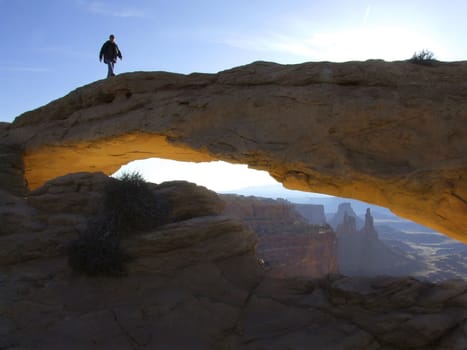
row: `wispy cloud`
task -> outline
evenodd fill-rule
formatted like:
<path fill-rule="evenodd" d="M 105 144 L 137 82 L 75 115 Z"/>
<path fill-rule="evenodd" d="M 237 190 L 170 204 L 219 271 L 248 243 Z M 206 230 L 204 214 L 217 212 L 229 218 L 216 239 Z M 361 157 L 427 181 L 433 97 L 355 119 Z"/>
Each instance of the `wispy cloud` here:
<path fill-rule="evenodd" d="M 25 66 L 0 66 L 0 71 L 7 72 L 15 72 L 36 73 L 44 73 L 52 71 L 48 68 L 43 67 Z"/>
<path fill-rule="evenodd" d="M 364 15 L 363 23 L 365 24 L 369 21 L 368 20 L 371 13 L 371 4 L 368 4 Z"/>
<path fill-rule="evenodd" d="M 312 56 L 316 54 L 315 49 L 307 40 L 289 36 L 288 34 L 270 33 L 257 36 L 232 36 L 226 39 L 225 43 L 230 46 L 240 49 L 263 52 L 275 52 L 301 56 Z"/>
<path fill-rule="evenodd" d="M 77 3 L 87 11 L 94 14 L 99 15 L 115 17 L 128 18 L 140 18 L 147 17 L 147 12 L 141 9 L 136 8 L 132 7 L 120 8 L 116 8 L 115 3 L 100 1 L 85 1 L 79 0 Z"/>
<path fill-rule="evenodd" d="M 375 59 L 398 60 L 407 58 L 420 47 L 428 47 L 432 48 L 438 46 L 434 41 L 417 33 L 399 28 L 356 28 L 325 32 L 320 31 L 274 33 L 266 33 L 250 35 L 236 35 L 228 37 L 222 41 L 227 45 L 244 50 L 261 52 L 265 54 L 269 53 L 280 54 L 289 59 L 304 60 L 324 60 L 339 61 Z"/>
<path fill-rule="evenodd" d="M 46 46 L 42 47 L 38 47 L 33 50 L 36 52 L 42 54 L 64 57 L 75 59 L 85 59 L 87 60 L 96 58 L 96 54 L 89 52 L 85 52 L 77 50 L 71 46 L 56 46 L 58 47 L 50 46 Z"/>

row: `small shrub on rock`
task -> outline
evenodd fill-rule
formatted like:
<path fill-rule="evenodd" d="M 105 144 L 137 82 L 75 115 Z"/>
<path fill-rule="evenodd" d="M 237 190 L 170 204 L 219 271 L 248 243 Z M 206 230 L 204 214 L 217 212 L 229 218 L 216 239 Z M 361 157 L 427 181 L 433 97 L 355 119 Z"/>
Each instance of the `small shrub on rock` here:
<path fill-rule="evenodd" d="M 141 174 L 135 172 L 133 173 L 125 173 L 118 179 L 113 179 L 107 186 L 105 190 L 105 209 L 115 229 L 118 234 L 128 234 L 137 231 L 141 231 L 151 229 L 166 223 L 169 212 L 167 200 L 157 195 L 151 190 L 150 186 L 144 179 Z"/>
<path fill-rule="evenodd" d="M 101 221 L 89 222 L 87 229 L 78 239 L 71 242 L 68 248 L 68 261 L 71 268 L 76 272 L 92 276 L 101 275 L 119 276 L 124 274 L 124 262 L 128 259 L 120 245 L 120 240 L 117 234 L 114 232 L 109 224 Z"/>
<path fill-rule="evenodd" d="M 111 179 L 105 190 L 103 208 L 97 219 L 89 222 L 87 228 L 79 238 L 71 242 L 68 248 L 68 258 L 70 267 L 76 272 L 92 276 L 99 275 L 119 276 L 124 274 L 124 263 L 128 258 L 121 247 L 120 241 L 122 236 L 141 231 L 152 229 L 167 222 L 169 212 L 168 201 L 154 193 L 149 185 L 139 173 L 124 173 L 119 179 Z"/>
<path fill-rule="evenodd" d="M 435 62 L 434 53 L 428 50 L 425 49 L 419 52 L 415 52 L 412 57 L 409 61 L 412 63 L 417 64 L 427 65 L 431 64 Z"/>

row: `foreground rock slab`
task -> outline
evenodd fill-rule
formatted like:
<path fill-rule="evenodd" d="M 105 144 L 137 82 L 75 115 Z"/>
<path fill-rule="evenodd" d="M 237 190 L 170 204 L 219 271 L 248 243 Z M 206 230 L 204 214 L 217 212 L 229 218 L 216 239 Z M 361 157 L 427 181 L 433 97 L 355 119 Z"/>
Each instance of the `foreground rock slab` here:
<path fill-rule="evenodd" d="M 173 222 L 154 228 L 124 236 L 120 244 L 130 258 L 125 265 L 125 273 L 115 277 L 88 277 L 71 271 L 66 256 L 66 248 L 70 240 L 78 237 L 86 220 L 98 211 L 103 189 L 111 179 L 100 173 L 77 173 L 52 180 L 26 198 L 0 193 L 3 222 L 8 229 L 0 233 L 0 349 L 10 350 L 29 349 L 41 350 L 60 349 L 182 349 L 186 350 L 329 349 L 464 349 L 467 341 L 467 282 L 449 281 L 436 285 L 409 278 L 349 278 L 335 275 L 316 280 L 272 278 L 264 269 L 255 254 L 257 238 L 249 226 L 221 214 L 223 208 L 216 194 L 196 185 L 182 182 L 172 182 L 150 186 L 148 190 L 164 195 L 172 208 L 169 216 Z"/>
<path fill-rule="evenodd" d="M 437 285 L 424 283 L 408 278 L 385 278 L 361 279 L 338 277 L 314 281 L 277 279 L 265 277 L 253 254 L 246 253 L 217 260 L 200 262 L 168 272 L 163 269 L 166 259 L 152 255 L 152 267 L 137 263 L 138 271 L 121 278 L 88 278 L 71 275 L 66 269 L 65 259 L 50 259 L 32 264 L 22 264 L 0 270 L 0 348 L 5 349 L 197 349 L 201 350 L 254 349 L 448 349 L 464 349 L 467 342 L 467 283 L 452 281 Z"/>
<path fill-rule="evenodd" d="M 52 178 L 72 172 L 99 171 L 110 174 L 129 161 L 157 157 L 197 162 L 215 160 L 246 164 L 255 169 L 265 170 L 289 188 L 355 198 L 390 208 L 396 214 L 413 220 L 461 240 L 467 241 L 467 155 L 467 62 L 438 63 L 428 66 L 399 62 L 368 61 L 341 63 L 306 63 L 298 65 L 282 65 L 260 62 L 215 74 L 197 74 L 185 75 L 157 72 L 123 74 L 113 79 L 97 82 L 78 89 L 68 95 L 34 111 L 23 114 L 10 125 L 0 127 L 0 144 L 24 149 L 25 176 L 31 188 L 35 188 Z M 21 183 L 10 178 L 10 182 Z"/>

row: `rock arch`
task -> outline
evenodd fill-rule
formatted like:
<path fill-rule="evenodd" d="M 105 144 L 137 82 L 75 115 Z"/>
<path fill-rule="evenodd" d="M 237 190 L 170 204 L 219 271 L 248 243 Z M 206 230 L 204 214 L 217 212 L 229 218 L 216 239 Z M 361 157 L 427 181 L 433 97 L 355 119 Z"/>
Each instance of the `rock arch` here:
<path fill-rule="evenodd" d="M 57 176 L 76 171 L 102 171 L 108 174 L 132 160 L 154 157 L 191 161 L 223 160 L 228 162 L 248 164 L 251 168 L 265 170 L 289 188 L 355 198 L 390 208 L 397 214 L 434 228 L 460 240 L 467 241 L 467 134 L 467 63 L 440 63 L 427 67 L 404 62 L 367 61 L 342 63 L 308 63 L 297 65 L 282 65 L 260 62 L 215 74 L 198 74 L 184 75 L 160 72 L 135 72 L 87 85 L 47 105 L 18 117 L 0 136 L 3 143 L 21 145 L 24 151 L 25 177 L 32 189 Z"/>

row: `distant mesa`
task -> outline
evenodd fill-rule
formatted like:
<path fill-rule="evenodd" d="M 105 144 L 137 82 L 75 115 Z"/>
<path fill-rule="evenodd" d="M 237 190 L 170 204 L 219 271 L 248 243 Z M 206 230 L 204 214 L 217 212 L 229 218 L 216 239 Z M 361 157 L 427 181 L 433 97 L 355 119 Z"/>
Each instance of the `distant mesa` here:
<path fill-rule="evenodd" d="M 419 270 L 424 268 L 423 264 L 416 260 L 407 256 L 401 252 L 395 250 L 388 246 L 379 239 L 378 234 L 374 226 L 373 219 L 369 208 L 367 210 L 363 227 L 357 230 L 356 217 L 349 203 L 343 203 L 339 208 L 338 214 L 343 214 L 343 218 L 336 228 L 336 232 L 338 245 L 338 256 L 340 269 L 341 273 L 350 276 L 377 276 L 381 275 L 398 276 L 403 276 L 412 275 Z"/>
<path fill-rule="evenodd" d="M 367 209 L 362 219 L 356 215 L 352 205 L 348 202 L 339 203 L 338 210 L 331 218 L 338 224 L 335 231 L 324 221 L 312 221 L 313 216 L 323 220 L 325 214 L 321 205 L 292 203 L 284 200 L 230 194 L 220 196 L 226 203 L 224 214 L 240 220 L 250 226 L 258 237 L 257 254 L 263 261 L 269 275 L 279 277 L 298 277 L 315 278 L 335 273 L 356 277 L 395 276 L 414 276 L 432 281 L 441 281 L 451 278 L 467 279 L 467 270 L 465 266 L 467 247 L 434 232 L 416 233 L 410 230 L 418 229 L 417 225 L 392 216 L 392 220 L 384 222 L 377 227 L 370 208 Z M 379 211 L 376 216 L 382 215 Z"/>
<path fill-rule="evenodd" d="M 318 225 L 325 225 L 327 224 L 325 212 L 324 207 L 324 205 L 302 204 L 296 204 L 295 206 L 298 212 L 311 223 Z"/>
<path fill-rule="evenodd" d="M 352 217 L 355 222 L 355 227 L 361 228 L 363 225 L 363 220 L 359 218 L 353 209 L 350 203 L 344 202 L 338 205 L 337 211 L 332 218 L 329 223 L 336 230 L 338 226 L 346 222 L 350 223 L 351 219 Z"/>

